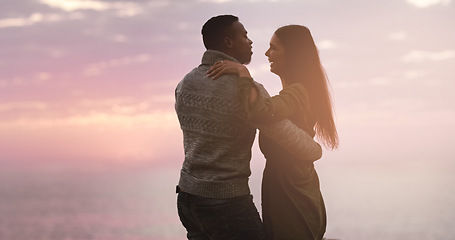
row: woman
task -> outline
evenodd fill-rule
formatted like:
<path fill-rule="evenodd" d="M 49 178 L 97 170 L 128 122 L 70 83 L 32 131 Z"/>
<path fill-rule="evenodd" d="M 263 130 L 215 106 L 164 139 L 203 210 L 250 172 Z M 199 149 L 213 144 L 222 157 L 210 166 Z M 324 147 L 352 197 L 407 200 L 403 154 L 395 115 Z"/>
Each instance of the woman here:
<path fill-rule="evenodd" d="M 330 149 L 338 148 L 338 138 L 333 119 L 331 101 L 327 86 L 327 80 L 320 62 L 317 50 L 310 32 L 306 27 L 298 25 L 289 25 L 277 29 L 271 39 L 269 48 L 265 54 L 269 59 L 271 71 L 280 77 L 283 88 L 279 95 L 266 99 L 258 97 L 259 93 L 246 67 L 241 64 L 228 61 L 218 62 L 207 72 L 210 77 L 216 78 L 224 74 L 238 74 L 241 93 L 246 102 L 248 115 L 253 121 L 266 123 L 287 118 L 311 135 L 316 136 Z M 266 159 L 262 185 L 262 213 L 264 225 L 268 239 L 322 239 L 326 228 L 326 215 L 324 203 L 320 190 L 318 177 L 312 161 L 305 160 L 304 156 L 299 158 L 292 155 L 261 133 L 259 139 L 260 148 Z"/>

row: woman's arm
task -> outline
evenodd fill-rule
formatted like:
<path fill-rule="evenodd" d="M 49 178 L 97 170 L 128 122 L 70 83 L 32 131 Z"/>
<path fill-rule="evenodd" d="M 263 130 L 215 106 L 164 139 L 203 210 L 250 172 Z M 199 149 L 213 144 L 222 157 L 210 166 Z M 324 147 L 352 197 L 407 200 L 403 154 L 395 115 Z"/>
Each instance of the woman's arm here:
<path fill-rule="evenodd" d="M 278 96 L 270 97 L 263 86 L 253 81 L 247 68 L 241 64 L 225 60 L 222 62 L 218 62 L 207 72 L 209 77 L 216 79 L 224 74 L 235 74 L 239 76 L 238 82 L 239 84 L 239 93 L 245 106 L 250 122 L 262 132 L 283 147 L 292 154 L 307 161 L 315 161 L 321 158 L 322 154 L 322 147 L 306 132 L 297 126 L 291 121 L 285 118 L 295 112 L 298 107 L 303 107 L 298 104 L 308 104 L 306 91 L 301 85 L 297 86 L 290 85 L 286 91 L 282 90 Z M 282 108 L 278 106 L 289 104 L 290 106 Z M 272 123 L 266 123 L 269 117 Z M 298 98 L 295 101 L 291 98 Z M 270 111 L 270 109 L 279 109 L 275 110 Z"/>
<path fill-rule="evenodd" d="M 214 64 L 207 72 L 207 76 L 215 80 L 221 76 L 227 74 L 234 74 L 240 77 L 239 81 L 240 85 L 241 92 L 249 96 L 248 102 L 254 102 L 259 95 L 259 91 L 255 85 L 251 85 L 247 82 L 243 81 L 241 79 L 245 78 L 252 78 L 250 74 L 248 69 L 242 64 L 230 61 L 231 60 L 222 60 L 224 61 L 219 61 Z"/>
<path fill-rule="evenodd" d="M 294 114 L 294 113 L 306 108 L 308 103 L 308 95 L 302 84 L 293 84 L 284 89 L 277 95 L 270 98 L 262 98 L 258 97 L 259 91 L 248 70 L 244 65 L 227 60 L 223 60 L 215 63 L 207 72 L 209 77 L 216 79 L 225 74 L 235 74 L 239 76 L 238 82 L 240 95 L 247 111 L 248 117 L 252 122 L 265 123 L 274 122 L 288 118 Z"/>
<path fill-rule="evenodd" d="M 289 118 L 297 112 L 306 111 L 309 107 L 308 102 L 308 95 L 306 90 L 300 83 L 293 84 L 280 91 L 278 95 L 268 98 L 253 96 L 255 97 L 247 96 L 251 89 L 257 89 L 257 86 L 251 78 L 239 78 L 242 101 L 247 102 L 246 107 L 249 119 L 254 122 L 261 123 L 270 123 Z"/>

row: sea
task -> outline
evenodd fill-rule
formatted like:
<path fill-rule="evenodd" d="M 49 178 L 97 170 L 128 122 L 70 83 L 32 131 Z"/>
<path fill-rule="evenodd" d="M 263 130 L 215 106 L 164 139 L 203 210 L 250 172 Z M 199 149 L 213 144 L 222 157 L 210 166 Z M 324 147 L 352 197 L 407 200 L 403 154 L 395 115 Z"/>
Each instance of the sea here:
<path fill-rule="evenodd" d="M 26 167 L 2 167 L 0 171 L 0 240 L 177 240 L 186 239 L 186 232 L 179 220 L 176 208 L 175 186 L 178 180 L 180 164 L 160 164 L 130 166 L 126 164 L 106 164 L 102 167 L 45 167 L 31 164 Z M 326 204 L 328 216 L 326 239 L 359 240 L 364 239 L 393 240 L 413 239 L 422 240 L 455 240 L 455 176 L 452 163 L 449 159 L 445 164 L 433 165 L 423 163 L 419 164 L 395 166 L 380 164 L 326 161 L 315 164 L 321 181 L 321 188 Z M 264 160 L 253 159 L 250 184 L 256 205 L 260 212 L 260 185 Z"/>

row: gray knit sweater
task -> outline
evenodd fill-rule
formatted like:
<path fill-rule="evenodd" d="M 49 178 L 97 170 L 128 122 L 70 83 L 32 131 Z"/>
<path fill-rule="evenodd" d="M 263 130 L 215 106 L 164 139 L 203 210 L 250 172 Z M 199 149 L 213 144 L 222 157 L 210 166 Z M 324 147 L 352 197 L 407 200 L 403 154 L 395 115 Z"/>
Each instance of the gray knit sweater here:
<path fill-rule="evenodd" d="M 287 120 L 281 121 L 272 125 L 264 126 L 254 126 L 247 121 L 245 110 L 239 96 L 238 76 L 232 75 L 224 75 L 216 80 L 208 79 L 206 72 L 216 61 L 223 60 L 237 61 L 233 58 L 218 51 L 209 50 L 204 53 L 201 64 L 186 75 L 176 88 L 175 93 L 176 102 L 175 107 L 183 134 L 185 157 L 181 171 L 179 183 L 179 187 L 182 191 L 199 196 L 213 198 L 228 198 L 250 194 L 248 180 L 251 173 L 250 169 L 251 149 L 257 128 L 284 147 L 290 152 L 305 159 L 315 160 L 320 158 L 322 153 L 321 147 L 306 133 Z M 269 96 L 262 85 L 257 84 L 263 97 Z"/>

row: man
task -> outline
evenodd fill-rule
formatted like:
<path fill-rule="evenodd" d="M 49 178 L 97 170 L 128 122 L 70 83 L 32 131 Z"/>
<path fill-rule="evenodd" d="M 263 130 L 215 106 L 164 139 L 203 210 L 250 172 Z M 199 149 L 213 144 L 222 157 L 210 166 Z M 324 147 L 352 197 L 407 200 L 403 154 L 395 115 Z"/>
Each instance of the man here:
<path fill-rule="evenodd" d="M 175 92 L 176 102 L 175 106 L 184 138 L 185 156 L 177 189 L 178 197 L 177 203 L 180 219 L 187 231 L 187 239 L 213 239 L 217 240 L 230 239 L 264 239 L 261 220 L 253 201 L 248 184 L 250 173 L 251 148 L 255 137 L 257 127 L 248 122 L 245 111 L 238 93 L 237 75 L 223 75 L 215 81 L 209 78 L 206 73 L 216 61 L 229 60 L 246 64 L 250 63 L 252 52 L 252 42 L 248 37 L 244 27 L 234 15 L 221 15 L 209 19 L 202 28 L 203 41 L 207 50 L 204 54 L 200 65 L 187 74 L 177 87 Z M 260 130 L 293 153 L 315 160 L 321 157 L 321 148 L 311 137 L 288 120 L 284 120 Z"/>

